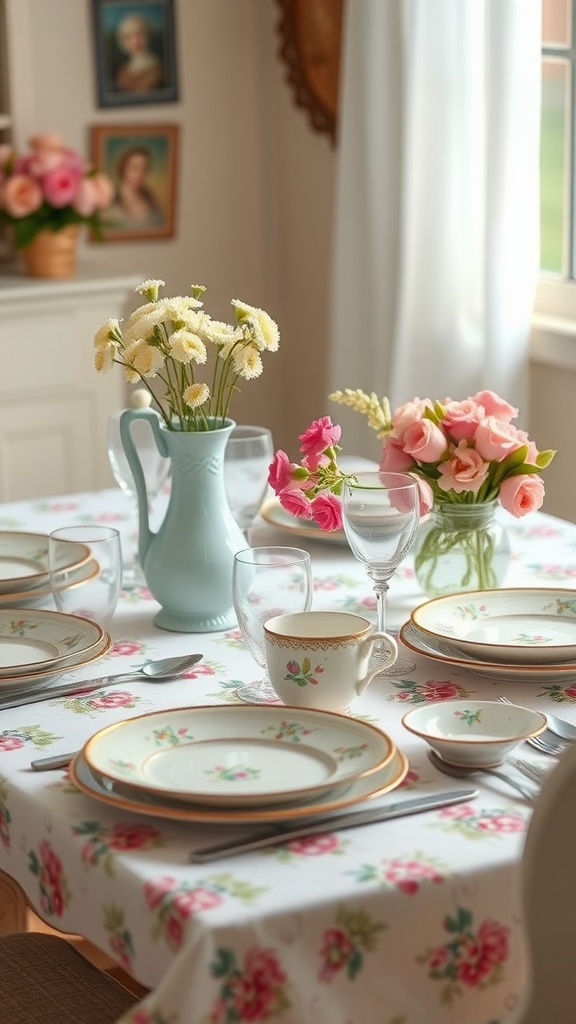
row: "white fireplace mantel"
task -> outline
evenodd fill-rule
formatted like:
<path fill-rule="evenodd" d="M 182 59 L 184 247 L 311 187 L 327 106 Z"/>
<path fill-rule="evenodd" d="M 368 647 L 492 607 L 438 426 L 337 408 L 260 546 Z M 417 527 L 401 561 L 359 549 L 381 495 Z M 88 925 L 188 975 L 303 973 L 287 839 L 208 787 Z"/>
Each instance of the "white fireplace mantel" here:
<path fill-rule="evenodd" d="M 57 281 L 28 278 L 21 272 L 0 266 L 0 502 L 109 487 L 114 483 L 108 464 L 106 440 L 108 414 L 126 405 L 126 387 L 121 369 L 115 367 L 107 374 L 98 374 L 94 367 L 93 336 L 109 317 L 122 317 L 142 276 L 110 276 L 85 265 L 73 280 Z"/>

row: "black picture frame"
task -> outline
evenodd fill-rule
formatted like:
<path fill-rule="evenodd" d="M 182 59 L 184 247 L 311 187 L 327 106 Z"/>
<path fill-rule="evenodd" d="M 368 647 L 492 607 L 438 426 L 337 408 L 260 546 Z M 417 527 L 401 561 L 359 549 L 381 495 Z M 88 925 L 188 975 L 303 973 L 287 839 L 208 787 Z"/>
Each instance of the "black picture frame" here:
<path fill-rule="evenodd" d="M 176 57 L 174 0 L 92 0 L 92 6 L 97 98 L 99 107 L 106 108 L 174 102 L 178 100 L 178 82 Z"/>

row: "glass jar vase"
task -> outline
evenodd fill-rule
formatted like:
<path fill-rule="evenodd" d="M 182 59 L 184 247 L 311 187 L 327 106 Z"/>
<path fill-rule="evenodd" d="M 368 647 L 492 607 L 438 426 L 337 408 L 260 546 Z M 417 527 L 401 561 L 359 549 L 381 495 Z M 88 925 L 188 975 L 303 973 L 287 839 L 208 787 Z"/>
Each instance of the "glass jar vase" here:
<path fill-rule="evenodd" d="M 436 503 L 431 511 L 429 520 L 420 530 L 414 546 L 414 566 L 417 582 L 428 597 L 435 597 L 457 592 L 495 588 L 503 583 L 510 561 L 510 545 L 507 531 L 495 518 L 499 502 L 495 500 L 487 503 L 466 504 L 446 502 Z"/>

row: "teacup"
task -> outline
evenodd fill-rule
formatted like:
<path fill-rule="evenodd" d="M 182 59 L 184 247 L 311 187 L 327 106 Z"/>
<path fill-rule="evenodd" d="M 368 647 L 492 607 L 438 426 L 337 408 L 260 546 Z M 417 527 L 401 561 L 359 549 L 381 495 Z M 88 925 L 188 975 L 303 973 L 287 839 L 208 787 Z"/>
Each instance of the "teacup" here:
<path fill-rule="evenodd" d="M 360 696 L 375 676 L 382 670 L 391 666 L 397 658 L 397 644 L 389 634 L 373 630 L 372 624 L 364 617 L 354 614 L 336 611 L 311 611 L 279 615 L 267 620 L 264 627 L 268 673 L 274 691 L 285 704 L 345 713 L 356 697 Z M 369 658 L 375 644 L 383 641 L 386 649 L 374 670 L 368 671 Z"/>

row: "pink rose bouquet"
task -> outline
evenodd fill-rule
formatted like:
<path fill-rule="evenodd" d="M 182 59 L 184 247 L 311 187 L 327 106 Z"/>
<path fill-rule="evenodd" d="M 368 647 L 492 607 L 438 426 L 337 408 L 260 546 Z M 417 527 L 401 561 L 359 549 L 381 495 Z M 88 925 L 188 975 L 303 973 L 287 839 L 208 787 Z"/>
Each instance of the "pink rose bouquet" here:
<path fill-rule="evenodd" d="M 58 135 L 44 134 L 33 137 L 30 141 L 30 152 L 20 156 L 7 144 L 0 145 L 0 224 L 9 224 L 13 227 L 15 246 L 19 249 L 28 246 L 41 230 L 57 232 L 70 225 L 86 223 L 98 238 L 101 234 L 101 212 L 111 204 L 113 196 L 113 184 L 106 175 L 86 162 L 78 152 L 65 146 Z"/>

